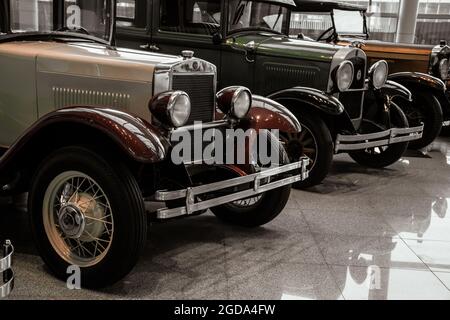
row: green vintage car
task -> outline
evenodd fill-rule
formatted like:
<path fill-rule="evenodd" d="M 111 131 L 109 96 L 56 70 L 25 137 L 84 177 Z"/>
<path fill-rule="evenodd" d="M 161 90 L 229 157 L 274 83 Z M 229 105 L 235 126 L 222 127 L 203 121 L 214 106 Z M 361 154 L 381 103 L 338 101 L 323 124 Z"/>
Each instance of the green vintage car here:
<path fill-rule="evenodd" d="M 299 0 L 295 0 L 297 7 L 291 12 L 289 33 L 290 37 L 309 39 L 313 41 L 358 47 L 366 53 L 369 61 L 373 63 L 381 59 L 387 60 L 391 74 L 387 78 L 393 80 L 407 87 L 413 94 L 413 105 L 402 101 L 396 101 L 407 116 L 410 125 L 421 123 L 425 125 L 422 139 L 413 142 L 409 146 L 418 149 L 428 146 L 439 134 L 442 127 L 448 132 L 450 124 L 450 91 L 446 86 L 445 82 L 450 83 L 450 48 L 445 41 L 435 45 L 424 45 L 397 43 L 373 40 L 369 29 L 367 8 L 337 1 Z"/>
<path fill-rule="evenodd" d="M 410 141 L 421 138 L 423 128 L 420 124 L 410 129 L 404 113 L 390 98 L 398 95 L 410 100 L 410 92 L 402 86 L 387 80 L 388 68 L 386 61 L 380 61 L 369 67 L 366 54 L 358 48 L 344 47 L 291 38 L 287 37 L 289 26 L 289 10 L 296 8 L 293 0 L 262 0 L 258 1 L 224 0 L 187 1 L 175 0 L 138 0 L 134 1 L 119 1 L 118 11 L 117 40 L 121 46 L 165 53 L 178 53 L 182 48 L 195 51 L 195 55 L 214 63 L 218 69 L 218 84 L 221 89 L 236 83 L 248 87 L 254 92 L 273 99 L 287 107 L 296 115 L 305 131 L 299 134 L 284 135 L 283 139 L 292 160 L 305 153 L 311 160 L 309 179 L 296 183 L 297 188 L 310 187 L 320 183 L 327 176 L 334 153 L 348 152 L 353 159 L 365 166 L 381 168 L 391 165 L 402 157 Z"/>

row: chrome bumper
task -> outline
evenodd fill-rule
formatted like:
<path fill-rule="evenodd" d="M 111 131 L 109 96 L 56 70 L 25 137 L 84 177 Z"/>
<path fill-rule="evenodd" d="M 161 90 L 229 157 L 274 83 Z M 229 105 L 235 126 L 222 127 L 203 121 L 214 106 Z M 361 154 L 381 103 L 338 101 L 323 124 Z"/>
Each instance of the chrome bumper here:
<path fill-rule="evenodd" d="M 335 152 L 358 150 L 362 150 L 370 148 L 385 146 L 397 143 L 412 141 L 422 138 L 424 125 L 416 127 L 408 128 L 395 128 L 381 132 L 361 135 L 338 135 L 335 144 Z"/>
<path fill-rule="evenodd" d="M 156 191 L 155 198 L 156 201 L 185 200 L 185 206 L 174 208 L 164 208 L 157 210 L 157 219 L 167 219 L 190 214 L 224 204 L 239 200 L 248 198 L 259 194 L 304 180 L 309 177 L 309 172 L 307 169 L 309 162 L 309 158 L 302 158 L 300 161 L 279 167 L 265 170 L 257 173 L 222 181 L 175 191 Z M 248 183 L 253 183 L 253 187 L 249 189 L 202 201 L 197 198 L 203 194 L 222 190 L 233 187 L 238 187 Z M 279 180 L 271 181 L 268 179 L 277 175 L 291 173 L 293 175 Z M 296 172 L 298 169 L 300 173 Z"/>
<path fill-rule="evenodd" d="M 6 241 L 3 247 L 3 258 L 0 259 L 0 299 L 6 297 L 10 294 L 13 289 L 14 285 L 14 276 L 13 272 L 11 268 L 12 264 L 12 258 L 14 251 L 13 247 L 9 241 Z"/>

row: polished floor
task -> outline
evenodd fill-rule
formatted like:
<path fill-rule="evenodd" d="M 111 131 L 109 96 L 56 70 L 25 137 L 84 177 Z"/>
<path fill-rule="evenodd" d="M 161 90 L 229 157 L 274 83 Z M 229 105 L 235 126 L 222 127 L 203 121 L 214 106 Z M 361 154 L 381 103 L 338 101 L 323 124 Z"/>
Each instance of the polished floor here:
<path fill-rule="evenodd" d="M 450 299 L 450 138 L 442 138 L 423 153 L 411 152 L 397 164 L 386 170 L 365 169 L 355 164 L 345 155 L 337 157 L 330 177 L 320 186 L 309 192 L 293 191 L 288 206 L 278 219 L 263 228 L 249 230 L 222 225 L 210 214 L 194 218 L 154 225 L 149 232 L 146 252 L 133 272 L 124 280 L 112 287 L 101 291 L 68 290 L 63 282 L 54 279 L 36 254 L 30 234 L 26 211 L 6 203 L 0 204 L 0 238 L 10 237 L 16 245 L 16 287 L 10 299 L 129 299 L 401 299 Z"/>

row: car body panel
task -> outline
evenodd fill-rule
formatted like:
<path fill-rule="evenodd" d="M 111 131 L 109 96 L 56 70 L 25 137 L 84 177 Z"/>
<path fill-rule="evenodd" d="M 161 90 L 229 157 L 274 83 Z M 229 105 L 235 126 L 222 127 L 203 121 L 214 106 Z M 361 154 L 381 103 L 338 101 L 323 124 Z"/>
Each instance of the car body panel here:
<path fill-rule="evenodd" d="M 108 106 L 131 112 L 137 116 L 150 120 L 151 116 L 148 107 L 148 103 L 153 93 L 153 75 L 157 64 L 174 63 L 182 59 L 177 57 L 127 50 L 113 50 L 101 45 L 85 44 L 69 44 L 54 42 L 34 42 L 25 41 L 0 43 L 0 64 L 4 73 L 12 76 L 0 79 L 0 113 L 3 118 L 2 123 L 6 124 L 0 130 L 0 145 L 5 146 L 11 145 L 25 129 L 38 119 L 48 113 L 64 107 L 77 105 L 83 103 L 90 106 Z M 10 94 L 17 91 L 17 87 L 21 87 L 22 95 Z M 38 106 L 31 110 L 29 106 Z M 30 76 L 24 77 L 24 73 Z"/>

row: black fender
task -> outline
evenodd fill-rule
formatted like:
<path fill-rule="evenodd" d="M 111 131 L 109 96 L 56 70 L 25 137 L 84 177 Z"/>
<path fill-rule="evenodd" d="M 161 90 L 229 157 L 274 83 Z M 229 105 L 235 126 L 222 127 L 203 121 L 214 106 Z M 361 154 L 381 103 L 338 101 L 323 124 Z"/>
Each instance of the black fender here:
<path fill-rule="evenodd" d="M 412 100 L 412 94 L 410 90 L 409 90 L 404 86 L 394 81 L 390 80 L 388 80 L 385 85 L 381 88 L 377 90 L 380 94 L 384 96 L 388 96 L 391 98 L 397 97 L 401 97 L 411 102 Z"/>
<path fill-rule="evenodd" d="M 295 100 L 302 103 L 303 105 L 308 106 L 324 113 L 330 115 L 338 116 L 344 113 L 345 109 L 341 102 L 337 98 L 322 91 L 316 89 L 304 87 L 296 87 L 280 91 L 279 91 L 268 96 L 268 98 L 276 101 L 285 100 Z"/>
<path fill-rule="evenodd" d="M 343 130 L 353 133 L 355 133 L 355 129 L 347 113 L 343 104 L 335 97 L 323 91 L 312 88 L 304 87 L 296 87 L 284 90 L 283 90 L 270 95 L 267 97 L 280 103 L 289 109 L 295 115 L 297 115 L 296 109 L 303 108 L 318 113 L 325 121 L 333 135 L 334 135 Z"/>
<path fill-rule="evenodd" d="M 0 160 L 0 177 L 11 177 L 11 173 L 20 170 L 22 165 L 37 166 L 39 161 L 55 147 L 61 147 L 71 143 L 84 143 L 97 141 L 100 137 L 105 138 L 131 159 L 137 162 L 145 164 L 160 162 L 166 159 L 170 144 L 159 129 L 139 117 L 117 110 L 105 108 L 81 107 L 68 107 L 50 113 L 41 118 L 26 131 L 6 152 Z"/>
<path fill-rule="evenodd" d="M 413 92 L 416 90 L 423 91 L 431 91 L 440 103 L 443 110 L 444 114 L 450 114 L 450 102 L 446 95 L 446 84 L 440 79 L 431 75 L 423 73 L 415 72 L 401 72 L 399 73 L 395 73 L 388 76 L 388 80 L 394 81 L 404 86 Z"/>

